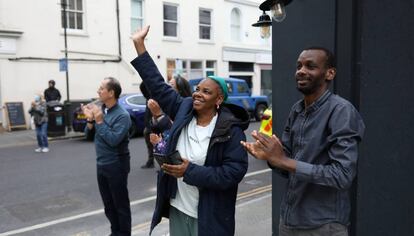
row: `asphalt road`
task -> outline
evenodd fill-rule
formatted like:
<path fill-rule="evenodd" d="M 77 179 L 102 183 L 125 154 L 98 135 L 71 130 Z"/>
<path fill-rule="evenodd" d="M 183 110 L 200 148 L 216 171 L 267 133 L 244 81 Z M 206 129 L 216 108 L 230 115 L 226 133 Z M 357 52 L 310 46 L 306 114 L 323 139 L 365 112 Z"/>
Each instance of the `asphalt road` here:
<path fill-rule="evenodd" d="M 75 235 L 80 236 L 109 234 L 109 224 L 103 213 L 103 208 L 96 180 L 95 152 L 93 143 L 83 140 L 63 140 L 50 143 L 50 153 L 34 153 L 33 146 L 23 146 L 4 148 L 0 149 L 0 190 L 0 236 L 7 235 Z M 148 235 L 149 224 L 154 206 L 156 190 L 156 172 L 158 168 L 141 170 L 140 166 L 146 161 L 146 149 L 143 137 L 132 139 L 130 144 L 131 158 L 131 171 L 129 177 L 129 190 L 131 202 L 133 225 L 133 235 Z M 271 190 L 271 178 L 266 163 L 250 158 L 248 174 L 239 186 L 238 204 L 243 205 L 257 198 L 269 197 Z M 153 235 L 168 235 L 168 223 L 164 222 L 155 230 Z M 252 123 L 246 134 L 249 134 L 251 130 L 258 128 L 259 123 Z M 235 231 L 245 231 L 241 227 Z M 263 209 L 267 211 L 270 215 L 270 209 Z"/>

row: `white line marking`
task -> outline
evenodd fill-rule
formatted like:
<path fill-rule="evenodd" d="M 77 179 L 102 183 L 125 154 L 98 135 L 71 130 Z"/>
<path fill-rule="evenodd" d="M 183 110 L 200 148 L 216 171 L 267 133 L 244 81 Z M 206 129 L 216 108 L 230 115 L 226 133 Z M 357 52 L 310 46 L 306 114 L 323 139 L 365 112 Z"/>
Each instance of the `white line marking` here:
<path fill-rule="evenodd" d="M 142 199 L 131 202 L 130 205 L 132 206 L 148 202 L 156 199 L 156 195 L 155 195 Z"/>
<path fill-rule="evenodd" d="M 22 233 L 38 229 L 43 228 L 61 223 L 62 223 L 79 219 L 87 217 L 104 213 L 104 208 L 97 210 L 69 217 L 59 219 L 39 224 L 23 228 L 1 233 L 0 236 L 7 236 L 15 234 Z M 134 201 L 129 204 L 132 206 L 140 204 L 151 201 L 156 199 L 156 196 L 153 196 L 149 197 Z"/>
<path fill-rule="evenodd" d="M 104 213 L 104 208 L 97 210 L 80 214 L 51 221 L 31 226 L 2 233 L 0 233 L 0 236 L 7 236 L 26 232 L 30 231 L 47 227 L 58 224 L 71 221 L 76 220 L 87 217 Z M 156 199 L 156 195 L 137 200 L 130 203 L 131 206 L 133 206 L 145 203 Z M 261 170 L 253 172 L 248 173 L 244 176 L 247 177 L 257 175 L 271 171 L 271 169 L 263 169 L 265 170 Z"/>
<path fill-rule="evenodd" d="M 269 168 L 261 170 L 258 171 L 252 172 L 246 174 L 245 177 L 248 177 L 264 173 L 273 171 Z"/>

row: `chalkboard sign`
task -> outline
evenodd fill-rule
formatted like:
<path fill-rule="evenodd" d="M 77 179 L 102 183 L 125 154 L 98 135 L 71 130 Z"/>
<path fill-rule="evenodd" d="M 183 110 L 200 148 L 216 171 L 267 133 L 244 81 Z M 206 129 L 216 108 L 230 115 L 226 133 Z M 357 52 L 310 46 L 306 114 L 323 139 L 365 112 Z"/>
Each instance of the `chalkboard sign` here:
<path fill-rule="evenodd" d="M 26 126 L 25 115 L 22 102 L 7 102 L 6 101 L 5 106 L 9 127 L 9 131 L 14 128 L 27 128 Z"/>

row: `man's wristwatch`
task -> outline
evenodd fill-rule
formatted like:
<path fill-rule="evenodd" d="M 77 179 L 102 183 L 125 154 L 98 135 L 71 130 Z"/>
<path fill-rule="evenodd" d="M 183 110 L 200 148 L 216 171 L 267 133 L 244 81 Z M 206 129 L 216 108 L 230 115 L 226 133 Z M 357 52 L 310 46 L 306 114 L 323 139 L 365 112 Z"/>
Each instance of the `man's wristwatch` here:
<path fill-rule="evenodd" d="M 159 118 L 164 116 L 164 113 L 162 113 L 153 117 L 157 118 L 155 119 L 159 119 Z"/>
<path fill-rule="evenodd" d="M 87 120 L 87 123 L 92 124 L 96 123 L 95 122 L 95 120 Z"/>

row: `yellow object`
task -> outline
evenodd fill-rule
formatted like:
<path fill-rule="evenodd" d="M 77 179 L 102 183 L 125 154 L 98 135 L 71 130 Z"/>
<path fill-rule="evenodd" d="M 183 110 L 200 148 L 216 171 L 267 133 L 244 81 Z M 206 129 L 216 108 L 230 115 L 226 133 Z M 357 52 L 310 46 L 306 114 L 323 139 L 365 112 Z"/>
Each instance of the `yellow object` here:
<path fill-rule="evenodd" d="M 266 109 L 263 114 L 261 124 L 259 131 L 260 132 L 269 136 L 270 136 L 273 134 L 272 131 L 272 110 L 270 109 Z"/>
<path fill-rule="evenodd" d="M 86 115 L 82 114 L 77 114 L 77 119 L 86 119 Z"/>

